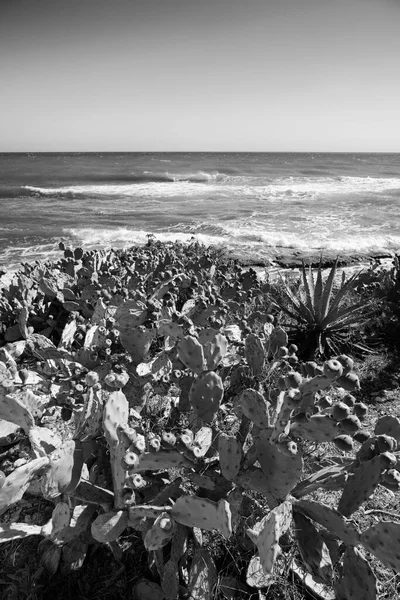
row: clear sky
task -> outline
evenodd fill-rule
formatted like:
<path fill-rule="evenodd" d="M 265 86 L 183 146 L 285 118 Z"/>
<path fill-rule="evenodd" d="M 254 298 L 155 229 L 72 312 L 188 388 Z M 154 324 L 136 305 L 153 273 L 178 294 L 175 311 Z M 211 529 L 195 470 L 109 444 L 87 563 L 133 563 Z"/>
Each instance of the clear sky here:
<path fill-rule="evenodd" d="M 367 151 L 400 151 L 400 0 L 0 0 L 0 151 Z"/>

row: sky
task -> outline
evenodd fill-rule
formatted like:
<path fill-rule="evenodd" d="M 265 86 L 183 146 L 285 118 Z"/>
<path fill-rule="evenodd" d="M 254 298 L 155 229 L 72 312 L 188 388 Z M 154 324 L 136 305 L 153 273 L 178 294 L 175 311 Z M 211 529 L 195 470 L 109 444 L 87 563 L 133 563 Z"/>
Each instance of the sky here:
<path fill-rule="evenodd" d="M 0 0 L 0 152 L 78 151 L 231 151 L 400 152 L 400 0 Z"/>

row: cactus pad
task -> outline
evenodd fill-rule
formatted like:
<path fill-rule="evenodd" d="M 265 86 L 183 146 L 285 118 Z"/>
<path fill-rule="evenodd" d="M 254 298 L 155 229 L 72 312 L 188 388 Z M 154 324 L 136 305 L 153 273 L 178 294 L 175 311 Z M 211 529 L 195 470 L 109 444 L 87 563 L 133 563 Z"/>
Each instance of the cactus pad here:
<path fill-rule="evenodd" d="M 376 423 L 374 432 L 376 436 L 383 434 L 388 435 L 392 437 L 400 444 L 400 421 L 397 417 L 389 416 L 380 417 Z"/>
<path fill-rule="evenodd" d="M 121 510 L 117 512 L 112 511 L 99 515 L 93 522 L 91 526 L 91 533 L 96 541 L 104 543 L 109 543 L 116 540 L 121 535 L 128 525 L 128 515 L 126 511 Z"/>
<path fill-rule="evenodd" d="M 284 499 L 300 479 L 303 471 L 303 461 L 301 453 L 291 454 L 283 454 L 274 443 L 272 445 L 262 432 L 257 441 L 258 459 L 262 469 L 267 478 L 270 494 L 277 499 Z"/>
<path fill-rule="evenodd" d="M 361 534 L 360 542 L 368 552 L 370 552 L 384 564 L 388 567 L 400 572 L 400 523 L 382 521 L 372 526 Z"/>
<path fill-rule="evenodd" d="M 197 527 L 208 530 L 217 529 L 223 534 L 225 538 L 229 538 L 232 532 L 231 513 L 229 503 L 225 500 L 221 500 L 218 504 L 206 498 L 201 498 L 194 496 L 180 496 L 171 510 L 171 514 L 179 523 L 193 527 Z"/>
<path fill-rule="evenodd" d="M 303 514 L 303 515 L 325 527 L 328 531 L 345 542 L 345 544 L 354 546 L 360 543 L 360 534 L 354 525 L 346 520 L 338 511 L 322 503 L 305 500 L 301 500 L 294 503 L 294 507 Z"/>
<path fill-rule="evenodd" d="M 195 373 L 200 373 L 207 369 L 202 345 L 194 336 L 186 336 L 180 340 L 178 344 L 178 357 L 185 366 L 189 368 Z"/>
<path fill-rule="evenodd" d="M 220 434 L 218 441 L 218 447 L 221 472 L 224 477 L 230 481 L 234 481 L 239 472 L 241 463 L 243 456 L 242 446 L 239 441 L 238 442 L 234 436 L 229 436 L 225 434 Z"/>
<path fill-rule="evenodd" d="M 310 417 L 308 421 L 292 423 L 291 431 L 292 433 L 306 439 L 322 443 L 335 440 L 333 439 L 338 436 L 339 432 L 336 421 L 329 415 L 325 414 L 315 414 Z"/>
<path fill-rule="evenodd" d="M 254 389 L 248 388 L 241 393 L 240 400 L 240 404 L 244 414 L 246 416 L 255 424 L 262 429 L 270 427 L 270 418 L 268 408 L 269 404 L 268 402 L 261 393 Z"/>
<path fill-rule="evenodd" d="M 175 532 L 175 522 L 167 512 L 164 512 L 157 517 L 152 526 L 147 532 L 144 539 L 145 548 L 149 551 L 158 550 L 167 544 L 172 538 Z"/>
<path fill-rule="evenodd" d="M 334 586 L 337 600 L 376 600 L 378 591 L 376 578 L 369 564 L 357 548 L 347 547 L 343 557 L 343 573 L 341 578 L 336 582 Z"/>
<path fill-rule="evenodd" d="M 199 418 L 208 423 L 212 421 L 219 408 L 221 400 L 222 400 L 224 391 L 223 383 L 219 375 L 212 370 L 201 375 L 193 381 L 189 394 L 189 399 L 192 406 Z"/>
<path fill-rule="evenodd" d="M 81 476 L 82 469 L 84 462 L 82 449 L 78 441 L 68 440 L 55 450 L 49 455 L 50 463 L 50 467 L 45 476 L 42 486 L 42 491 L 45 498 L 54 498 L 64 493 L 73 491 L 78 486 Z"/>
<path fill-rule="evenodd" d="M 207 370 L 215 370 L 226 354 L 228 346 L 228 341 L 224 335 L 213 329 L 208 328 L 200 331 L 199 336 L 199 341 L 203 348 L 203 352 L 207 367 Z"/>
<path fill-rule="evenodd" d="M 299 512 L 293 510 L 293 518 L 295 535 L 297 543 L 303 562 L 317 583 L 327 584 L 331 584 L 333 575 L 332 562 L 330 558 L 329 551 L 321 536 L 310 520 Z"/>
<path fill-rule="evenodd" d="M 38 471 L 49 464 L 49 457 L 41 457 L 33 460 L 28 463 L 17 468 L 9 475 L 6 478 L 3 486 L 0 490 L 0 515 L 9 508 L 9 506 L 19 501 L 23 496 L 28 487 L 31 480 Z"/>
<path fill-rule="evenodd" d="M 182 466 L 192 466 L 193 464 L 180 452 L 176 450 L 161 450 L 157 452 L 146 452 L 140 455 L 139 455 L 137 464 L 133 467 L 132 472 L 137 472 L 149 470 L 159 470 Z"/>
<path fill-rule="evenodd" d="M 344 487 L 343 492 L 338 505 L 338 510 L 343 516 L 348 517 L 356 510 L 370 497 L 378 485 L 381 477 L 382 467 L 381 457 L 377 456 L 371 460 L 361 463 L 357 470 L 349 476 Z"/>
<path fill-rule="evenodd" d="M 255 377 L 259 377 L 262 373 L 263 368 L 265 363 L 265 356 L 263 344 L 257 335 L 251 333 L 246 336 L 245 341 L 245 348 L 244 353 L 251 372 Z"/>
<path fill-rule="evenodd" d="M 259 552 L 260 559 L 263 569 L 266 574 L 271 574 L 277 557 L 281 553 L 281 549 L 279 545 L 279 540 L 282 534 L 286 532 L 290 525 L 292 518 L 292 506 L 290 502 L 284 502 L 275 508 L 259 522 L 257 523 L 253 529 L 247 530 L 247 534 L 257 547 Z"/>

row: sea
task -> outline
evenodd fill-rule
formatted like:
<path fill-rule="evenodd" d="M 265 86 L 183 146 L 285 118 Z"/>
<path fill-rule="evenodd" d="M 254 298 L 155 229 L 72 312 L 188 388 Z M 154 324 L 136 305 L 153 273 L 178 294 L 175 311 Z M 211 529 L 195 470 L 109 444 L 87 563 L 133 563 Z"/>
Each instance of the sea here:
<path fill-rule="evenodd" d="M 150 236 L 162 241 L 200 242 L 219 246 L 255 264 L 289 252 L 328 251 L 344 255 L 354 253 L 392 253 L 400 251 L 400 154 L 292 153 L 115 153 L 0 153 L 0 269 L 15 270 L 21 263 L 62 257 L 57 245 L 62 241 L 67 245 L 88 249 L 109 247 L 120 248 L 146 243 Z"/>

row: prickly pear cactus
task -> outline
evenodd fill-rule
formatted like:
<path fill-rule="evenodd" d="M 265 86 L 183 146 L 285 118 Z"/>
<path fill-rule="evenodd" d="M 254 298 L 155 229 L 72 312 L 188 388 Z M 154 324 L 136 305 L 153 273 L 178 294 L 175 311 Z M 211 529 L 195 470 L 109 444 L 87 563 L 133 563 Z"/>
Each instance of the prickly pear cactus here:
<path fill-rule="evenodd" d="M 45 498 L 54 498 L 64 493 L 72 492 L 76 488 L 79 483 L 84 462 L 82 449 L 78 441 L 70 440 L 64 443 L 50 454 L 50 467 L 46 474 L 42 483 L 42 491 Z"/>
<path fill-rule="evenodd" d="M 260 559 L 263 569 L 266 574 L 271 574 L 276 560 L 281 552 L 279 544 L 279 538 L 289 529 L 292 519 L 292 506 L 290 502 L 286 501 L 275 508 L 251 529 L 247 530 L 247 534 L 257 547 L 259 552 Z"/>
<path fill-rule="evenodd" d="M 229 538 L 232 532 L 231 513 L 229 503 L 225 500 L 221 500 L 218 504 L 206 498 L 201 498 L 194 496 L 181 496 L 176 502 L 171 510 L 171 514 L 177 522 L 192 527 L 198 527 L 209 530 L 215 529 L 221 532 L 225 538 Z"/>
<path fill-rule="evenodd" d="M 313 577 L 318 583 L 330 585 L 332 583 L 333 573 L 332 563 L 328 549 L 321 535 L 309 519 L 300 513 L 294 510 L 293 513 L 293 520 L 294 530 L 298 548 L 304 564 Z"/>
<path fill-rule="evenodd" d="M 129 446 L 129 442 L 121 427 L 127 423 L 129 414 L 129 406 L 126 398 L 122 391 L 114 391 L 109 396 L 104 408 L 103 419 L 103 426 L 106 439 L 109 447 L 114 491 L 114 506 L 117 510 L 124 507 L 124 502 L 123 493 L 126 476 L 126 470 L 123 465 L 123 461 L 126 451 Z"/>
<path fill-rule="evenodd" d="M 49 459 L 47 456 L 37 458 L 24 465 L 17 468 L 9 475 L 5 479 L 3 487 L 0 490 L 0 515 L 12 505 L 20 500 L 23 496 L 28 487 L 31 480 L 35 475 L 36 473 L 49 464 Z"/>
<path fill-rule="evenodd" d="M 180 359 L 186 367 L 190 368 L 193 372 L 198 374 L 207 369 L 207 368 L 202 345 L 194 336 L 186 336 L 180 340 L 178 344 L 178 355 Z"/>
<path fill-rule="evenodd" d="M 220 434 L 218 441 L 219 460 L 222 474 L 227 480 L 231 481 L 235 480 L 239 472 L 243 455 L 242 445 L 240 443 L 234 436 L 229 436 L 225 434 Z"/>
<path fill-rule="evenodd" d="M 359 532 L 353 523 L 344 518 L 338 511 L 322 503 L 308 500 L 301 500 L 294 503 L 294 507 L 305 516 L 318 523 L 324 527 L 335 536 L 341 539 L 346 545 L 355 546 L 360 543 L 360 536 Z"/>
<path fill-rule="evenodd" d="M 341 577 L 336 580 L 334 587 L 337 600 L 376 600 L 378 591 L 376 578 L 368 562 L 357 548 L 347 547 L 343 557 L 342 572 Z"/>
<path fill-rule="evenodd" d="M 372 526 L 361 534 L 360 542 L 368 552 L 372 553 L 377 558 L 388 567 L 400 572 L 400 523 L 382 521 Z"/>
<path fill-rule="evenodd" d="M 262 343 L 260 339 L 257 335 L 251 333 L 246 336 L 245 341 L 245 357 L 249 366 L 251 372 L 253 376 L 257 377 L 261 376 L 265 363 L 265 357 L 264 348 Z"/>
<path fill-rule="evenodd" d="M 207 370 L 215 370 L 227 353 L 228 345 L 227 337 L 215 330 L 210 328 L 200 330 L 199 335 L 199 341 L 201 344 L 203 349 L 203 353 L 207 366 Z"/>
<path fill-rule="evenodd" d="M 270 427 L 269 403 L 263 395 L 255 389 L 249 388 L 243 391 L 240 397 L 240 407 L 242 408 L 243 414 L 253 422 L 257 426 L 263 429 Z"/>
<path fill-rule="evenodd" d="M 192 406 L 199 418 L 206 423 L 211 423 L 218 410 L 224 393 L 223 383 L 221 378 L 217 373 L 210 371 L 199 376 L 192 384 L 189 394 L 189 399 Z"/>
<path fill-rule="evenodd" d="M 276 444 L 270 442 L 269 431 L 266 436 L 263 430 L 256 442 L 258 460 L 261 466 L 263 472 L 267 479 L 270 494 L 278 500 L 283 500 L 301 478 L 304 466 L 302 456 L 300 451 L 293 453 L 283 453 Z"/>
<path fill-rule="evenodd" d="M 116 540 L 121 535 L 128 525 L 128 515 L 126 511 L 121 510 L 116 512 L 114 511 L 107 512 L 100 515 L 94 520 L 91 526 L 91 533 L 96 541 L 104 543 L 109 543 Z"/>
<path fill-rule="evenodd" d="M 382 463 L 380 456 L 376 456 L 371 460 L 361 463 L 357 470 L 349 476 L 345 484 L 342 495 L 339 501 L 338 510 L 343 516 L 348 517 L 364 503 L 373 493 L 380 481 L 382 472 L 385 468 Z"/>

